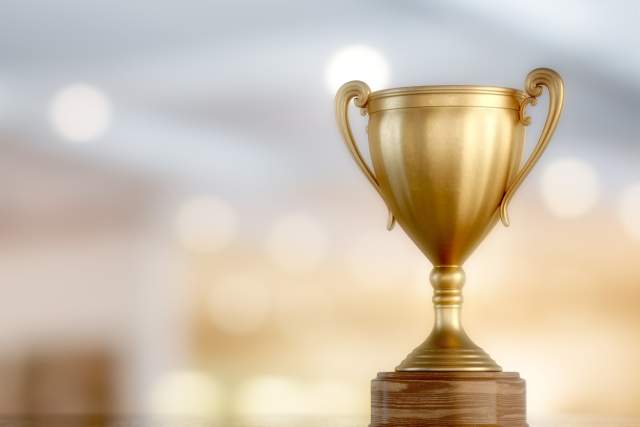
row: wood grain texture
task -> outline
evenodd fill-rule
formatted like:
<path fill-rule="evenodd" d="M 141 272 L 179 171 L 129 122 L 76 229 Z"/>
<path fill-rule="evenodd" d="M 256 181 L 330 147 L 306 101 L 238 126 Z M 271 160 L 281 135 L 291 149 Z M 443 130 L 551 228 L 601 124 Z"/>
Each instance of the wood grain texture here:
<path fill-rule="evenodd" d="M 454 426 L 509 427 L 526 427 L 526 405 L 525 382 L 517 373 L 499 372 L 382 372 L 372 381 L 371 396 L 371 427 L 393 426 L 398 427 Z"/>

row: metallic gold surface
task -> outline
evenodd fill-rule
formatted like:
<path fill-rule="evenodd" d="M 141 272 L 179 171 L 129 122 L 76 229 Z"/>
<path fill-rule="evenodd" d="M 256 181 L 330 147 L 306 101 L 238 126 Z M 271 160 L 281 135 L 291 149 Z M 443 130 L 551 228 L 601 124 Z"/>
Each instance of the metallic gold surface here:
<path fill-rule="evenodd" d="M 466 335 L 461 322 L 462 287 L 464 283 L 463 263 L 500 218 L 505 225 L 509 224 L 507 209 L 513 195 L 543 153 L 557 124 L 563 103 L 563 84 L 559 75 L 551 69 L 539 68 L 528 74 L 525 84 L 526 93 L 513 89 L 479 86 L 428 86 L 371 92 L 365 82 L 353 81 L 342 86 L 336 96 L 336 113 L 339 128 L 356 163 L 383 199 L 390 211 L 389 229 L 396 220 L 434 266 L 430 279 L 434 289 L 435 324 L 430 336 L 395 369 L 402 371 L 500 371 L 500 367 Z M 543 86 L 549 90 L 549 113 L 539 140 L 530 157 L 520 171 L 525 135 L 524 128 L 530 120 L 524 116 L 524 109 L 541 95 Z M 365 163 L 355 143 L 348 121 L 347 111 L 350 100 L 355 98 L 355 104 L 369 114 L 368 135 L 373 171 Z"/>
<path fill-rule="evenodd" d="M 356 106 L 363 108 L 367 103 L 370 92 L 370 88 L 363 82 L 357 81 L 353 81 L 342 86 L 340 89 L 336 98 L 336 114 L 338 126 L 349 150 L 356 163 L 365 175 L 374 188 L 381 196 L 384 201 L 384 196 L 381 192 L 379 182 L 366 163 L 362 158 L 361 154 L 355 142 L 348 120 L 348 105 L 352 98 Z M 388 215 L 387 229 L 391 230 L 395 223 L 395 219 L 390 209 Z M 363 114 L 366 114 L 367 109 L 362 109 Z"/>

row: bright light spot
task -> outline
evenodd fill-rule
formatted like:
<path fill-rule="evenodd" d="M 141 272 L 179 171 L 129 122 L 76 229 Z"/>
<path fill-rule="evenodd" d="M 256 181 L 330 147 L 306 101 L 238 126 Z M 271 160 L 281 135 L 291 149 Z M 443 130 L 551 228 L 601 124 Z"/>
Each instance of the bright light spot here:
<path fill-rule="evenodd" d="M 388 84 L 390 73 L 390 66 L 382 54 L 373 48 L 365 45 L 354 45 L 342 49 L 335 53 L 331 59 L 326 69 L 326 82 L 331 94 L 335 94 L 342 84 L 352 80 L 361 80 L 367 83 L 374 90 L 384 89 Z"/>
<path fill-rule="evenodd" d="M 600 185 L 597 174 L 591 165 L 579 159 L 569 158 L 555 161 L 548 165 L 542 175 L 540 185 L 541 193 L 544 203 L 551 213 L 558 217 L 565 218 L 577 217 L 585 214 L 593 208 L 597 202 L 600 191 Z"/>
<path fill-rule="evenodd" d="M 62 89 L 54 96 L 50 110 L 50 121 L 57 132 L 66 139 L 73 142 L 81 142 L 93 140 L 103 135 L 109 125 L 111 117 L 111 107 L 107 96 L 96 88 L 86 84 L 73 84 Z"/>
<path fill-rule="evenodd" d="M 410 275 L 415 274 L 416 257 L 420 258 L 420 262 L 426 263 L 425 259 L 417 247 L 410 242 L 399 233 L 390 233 L 386 231 L 378 231 L 364 234 L 355 240 L 346 255 L 349 270 L 355 280 L 363 284 L 377 286 L 390 286 L 415 279 Z M 430 287 L 428 280 L 424 286 Z M 424 270 L 428 271 L 428 263 Z"/>
<path fill-rule="evenodd" d="M 221 331 L 231 335 L 243 335 L 253 333 L 261 327 L 269 314 L 271 307 L 271 291 L 260 278 L 247 275 L 232 275 L 224 277 L 213 284 L 208 295 L 208 313 L 213 324 Z"/>
<path fill-rule="evenodd" d="M 237 402 L 237 412 L 247 415 L 289 415 L 302 414 L 306 412 L 303 393 L 301 386 L 286 378 L 278 377 L 259 377 L 250 381 L 241 388 Z"/>
<path fill-rule="evenodd" d="M 286 271 L 292 273 L 302 273 L 314 270 L 320 263 L 327 253 L 329 241 L 326 231 L 313 217 L 300 213 L 288 215 L 279 220 L 273 227 L 267 239 L 267 251 L 276 265 Z"/>
<path fill-rule="evenodd" d="M 326 381 L 315 383 L 305 383 L 282 377 L 258 377 L 248 382 L 241 389 L 236 404 L 236 411 L 244 416 L 267 415 L 288 415 L 317 414 L 350 415 L 362 413 L 364 408 L 368 409 L 368 397 L 352 385 L 341 381 Z"/>
<path fill-rule="evenodd" d="M 640 182 L 628 187 L 623 191 L 619 205 L 619 214 L 623 225 L 629 234 L 636 239 L 640 239 Z"/>
<path fill-rule="evenodd" d="M 230 204 L 223 200 L 209 196 L 200 196 L 187 201 L 179 209 L 176 226 L 179 239 L 186 249 L 196 252 L 205 253 L 213 253 L 225 248 L 235 236 L 237 221 L 235 213 Z"/>
<path fill-rule="evenodd" d="M 160 415 L 182 415 L 204 417 L 215 417 L 220 411 L 220 391 L 216 383 L 206 374 L 194 371 L 181 371 L 168 374 L 160 379 L 153 387 L 150 393 L 149 402 L 152 413 Z"/>

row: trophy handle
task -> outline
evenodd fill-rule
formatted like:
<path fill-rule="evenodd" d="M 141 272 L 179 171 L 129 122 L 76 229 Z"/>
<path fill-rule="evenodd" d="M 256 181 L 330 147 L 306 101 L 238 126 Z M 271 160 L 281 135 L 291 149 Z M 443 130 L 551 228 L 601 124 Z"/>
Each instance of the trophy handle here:
<path fill-rule="evenodd" d="M 522 124 L 526 126 L 530 123 L 530 117 L 524 116 L 524 110 L 528 104 L 536 105 L 537 97 L 542 94 L 543 87 L 547 88 L 549 95 L 549 106 L 546 120 L 537 144 L 524 166 L 519 172 L 504 195 L 500 208 L 500 214 L 501 220 L 504 226 L 509 226 L 508 206 L 514 194 L 535 165 L 546 148 L 555 130 L 563 107 L 564 87 L 562 79 L 558 73 L 553 70 L 546 68 L 538 68 L 531 71 L 527 76 L 525 82 L 525 89 L 528 95 L 523 101 L 520 108 L 520 120 Z"/>
<path fill-rule="evenodd" d="M 363 158 L 358 147 L 355 142 L 348 119 L 348 106 L 350 101 L 354 98 L 354 104 L 361 109 L 363 115 L 366 115 L 366 107 L 371 90 L 367 84 L 361 81 L 349 81 L 341 86 L 336 95 L 335 101 L 336 109 L 336 118 L 338 127 L 348 149 L 356 163 L 361 170 L 386 204 L 384 197 L 380 188 L 379 182 Z M 395 218 L 390 209 L 388 213 L 387 229 L 391 230 L 395 223 Z"/>

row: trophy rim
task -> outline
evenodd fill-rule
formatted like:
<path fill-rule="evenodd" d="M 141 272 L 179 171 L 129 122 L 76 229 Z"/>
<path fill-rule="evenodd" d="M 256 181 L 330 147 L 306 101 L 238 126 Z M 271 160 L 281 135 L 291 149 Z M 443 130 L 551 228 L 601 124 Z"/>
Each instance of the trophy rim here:
<path fill-rule="evenodd" d="M 521 90 L 512 88 L 496 86 L 474 85 L 425 85 L 421 86 L 409 86 L 385 89 L 372 92 L 369 96 L 370 99 L 383 98 L 388 96 L 407 95 L 432 94 L 476 94 L 517 96 L 523 98 L 528 96 Z"/>
<path fill-rule="evenodd" d="M 370 115 L 379 111 L 412 108 L 449 107 L 478 107 L 501 108 L 520 111 L 527 96 L 523 91 L 517 89 L 493 86 L 463 85 L 439 85 L 435 86 L 418 86 L 387 89 L 370 93 L 367 103 L 367 109 Z"/>

